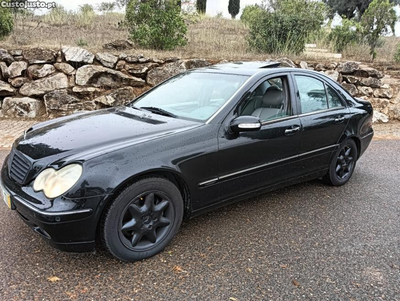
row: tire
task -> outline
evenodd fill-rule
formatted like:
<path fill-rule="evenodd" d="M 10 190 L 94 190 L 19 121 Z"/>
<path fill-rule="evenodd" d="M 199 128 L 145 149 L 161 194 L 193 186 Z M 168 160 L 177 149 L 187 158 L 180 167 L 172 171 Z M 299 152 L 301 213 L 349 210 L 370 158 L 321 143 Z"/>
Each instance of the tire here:
<path fill-rule="evenodd" d="M 341 144 L 338 150 L 332 158 L 329 168 L 328 173 L 324 176 L 323 181 L 328 184 L 334 186 L 340 186 L 346 184 L 350 179 L 353 173 L 356 166 L 356 162 L 358 157 L 358 152 L 356 144 L 353 139 L 348 139 Z"/>
<path fill-rule="evenodd" d="M 154 256 L 163 250 L 169 243 L 177 233 L 182 222 L 184 207 L 181 194 L 177 187 L 171 182 L 164 178 L 152 177 L 140 180 L 131 185 L 124 190 L 122 192 L 106 210 L 101 221 L 101 236 L 103 244 L 108 251 L 115 257 L 121 260 L 130 262 L 137 261 Z"/>

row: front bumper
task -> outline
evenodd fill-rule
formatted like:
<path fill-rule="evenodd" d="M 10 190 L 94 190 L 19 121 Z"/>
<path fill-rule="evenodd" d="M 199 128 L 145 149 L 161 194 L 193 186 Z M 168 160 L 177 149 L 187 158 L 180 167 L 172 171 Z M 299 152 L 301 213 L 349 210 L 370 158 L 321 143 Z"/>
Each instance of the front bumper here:
<path fill-rule="evenodd" d="M 49 203 L 49 200 L 41 200 L 32 196 L 32 191 L 24 187 L 19 186 L 9 178 L 6 163 L 1 170 L 0 182 L 11 198 L 11 209 L 16 212 L 25 223 L 37 233 L 43 237 L 54 247 L 63 251 L 78 252 L 87 252 L 94 251 L 95 247 L 96 228 L 101 214 L 99 206 L 105 198 L 105 196 L 75 199 L 56 199 Z M 47 208 L 39 208 L 39 204 L 45 204 L 47 202 Z"/>

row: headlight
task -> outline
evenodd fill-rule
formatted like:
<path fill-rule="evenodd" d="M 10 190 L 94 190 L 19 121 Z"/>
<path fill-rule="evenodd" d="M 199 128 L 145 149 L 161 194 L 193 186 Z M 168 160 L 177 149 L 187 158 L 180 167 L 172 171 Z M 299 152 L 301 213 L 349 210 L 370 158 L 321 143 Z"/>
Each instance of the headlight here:
<path fill-rule="evenodd" d="M 37 192 L 42 190 L 47 198 L 52 199 L 57 197 L 63 194 L 73 187 L 77 182 L 81 176 L 83 170 L 81 165 L 77 164 L 71 164 L 59 170 L 58 171 L 52 168 L 48 168 L 41 172 L 37 177 L 34 182 L 33 188 Z"/>

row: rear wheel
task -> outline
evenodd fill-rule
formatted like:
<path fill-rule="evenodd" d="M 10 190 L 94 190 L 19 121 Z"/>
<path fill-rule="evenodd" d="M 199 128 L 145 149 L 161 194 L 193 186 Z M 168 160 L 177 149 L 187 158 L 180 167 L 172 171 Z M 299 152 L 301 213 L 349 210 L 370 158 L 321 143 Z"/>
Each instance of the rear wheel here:
<path fill-rule="evenodd" d="M 326 183 L 335 186 L 339 186 L 343 185 L 348 182 L 352 175 L 354 171 L 356 165 L 356 161 L 358 156 L 358 152 L 356 144 L 353 139 L 348 139 L 342 143 L 339 149 L 332 159 L 328 172 L 323 179 Z"/>
<path fill-rule="evenodd" d="M 124 190 L 115 200 L 105 213 L 102 222 L 102 240 L 107 250 L 115 257 L 124 261 L 138 261 L 155 255 L 163 250 L 176 234 L 181 224 L 183 216 L 183 201 L 180 192 L 176 186 L 165 178 L 146 178 L 133 184 Z"/>

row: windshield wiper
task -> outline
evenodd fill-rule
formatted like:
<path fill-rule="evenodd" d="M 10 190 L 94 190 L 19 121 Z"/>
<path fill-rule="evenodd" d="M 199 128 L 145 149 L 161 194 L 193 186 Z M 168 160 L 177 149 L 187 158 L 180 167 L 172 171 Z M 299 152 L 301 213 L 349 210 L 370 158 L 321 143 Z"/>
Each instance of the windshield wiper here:
<path fill-rule="evenodd" d="M 140 109 L 144 109 L 156 114 L 162 115 L 174 118 L 178 117 L 176 115 L 163 109 L 156 107 L 140 107 Z"/>

